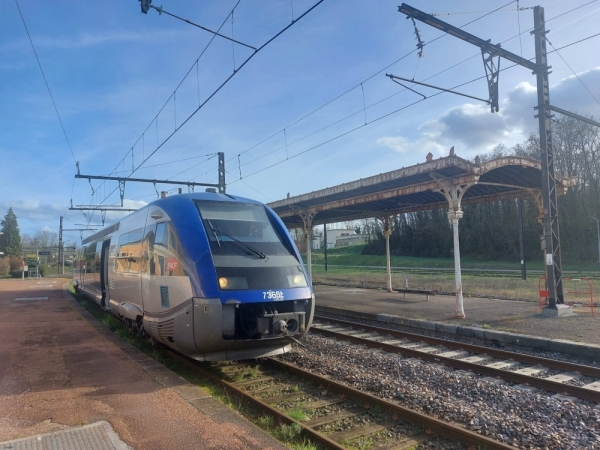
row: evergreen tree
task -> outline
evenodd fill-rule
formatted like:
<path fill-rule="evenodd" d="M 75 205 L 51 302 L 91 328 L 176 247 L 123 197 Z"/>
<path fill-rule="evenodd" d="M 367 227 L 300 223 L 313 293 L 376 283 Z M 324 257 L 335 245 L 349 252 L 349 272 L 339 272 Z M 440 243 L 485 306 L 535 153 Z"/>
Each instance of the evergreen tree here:
<path fill-rule="evenodd" d="M 16 216 L 11 207 L 4 218 L 0 223 L 1 227 L 0 231 L 3 233 L 0 237 L 0 251 L 3 251 L 6 256 L 12 257 L 21 256 L 22 254 L 22 246 L 20 234 Z"/>

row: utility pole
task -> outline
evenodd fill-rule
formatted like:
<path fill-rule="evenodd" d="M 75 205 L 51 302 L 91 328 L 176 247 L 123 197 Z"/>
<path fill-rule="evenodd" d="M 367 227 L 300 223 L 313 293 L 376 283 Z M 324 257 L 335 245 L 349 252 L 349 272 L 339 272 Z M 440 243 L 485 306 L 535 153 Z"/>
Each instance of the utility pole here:
<path fill-rule="evenodd" d="M 61 274 L 64 274 L 64 256 L 63 251 L 64 253 L 63 246 L 63 216 L 60 216 L 59 235 L 59 240 L 58 245 L 59 247 L 58 264 L 60 264 L 60 261 L 63 261 L 62 267 Z"/>
<path fill-rule="evenodd" d="M 550 111 L 554 108 L 550 105 L 547 57 L 546 48 L 544 10 L 541 6 L 534 7 L 534 31 L 536 58 L 535 63 L 504 49 L 497 45 L 473 35 L 403 3 L 399 8 L 399 12 L 406 14 L 408 18 L 420 21 L 480 48 L 487 77 L 490 102 L 492 114 L 498 111 L 498 94 L 499 62 L 501 57 L 531 70 L 537 76 L 538 112 L 540 143 L 540 154 L 542 177 L 542 193 L 544 216 L 545 262 L 548 293 L 548 306 L 543 310 L 543 315 L 561 315 L 569 313 L 567 305 L 557 305 L 564 303 L 562 271 L 555 176 Z M 494 64 L 494 57 L 498 62 Z"/>
<path fill-rule="evenodd" d="M 526 266 L 524 256 L 524 233 L 523 226 L 524 228 L 523 221 L 523 201 L 520 197 L 517 200 L 518 207 L 519 225 L 520 256 L 521 268 L 521 278 L 526 281 Z"/>
<path fill-rule="evenodd" d="M 562 281 L 562 269 L 558 220 L 558 215 L 555 176 L 551 123 L 548 70 L 545 31 L 544 9 L 537 5 L 534 9 L 534 31 L 535 41 L 537 89 L 538 103 L 537 107 L 538 113 L 542 175 L 542 190 L 544 217 L 544 230 L 546 250 L 546 279 L 549 295 L 548 300 L 550 309 L 556 309 L 556 303 L 564 304 L 564 299 Z"/>

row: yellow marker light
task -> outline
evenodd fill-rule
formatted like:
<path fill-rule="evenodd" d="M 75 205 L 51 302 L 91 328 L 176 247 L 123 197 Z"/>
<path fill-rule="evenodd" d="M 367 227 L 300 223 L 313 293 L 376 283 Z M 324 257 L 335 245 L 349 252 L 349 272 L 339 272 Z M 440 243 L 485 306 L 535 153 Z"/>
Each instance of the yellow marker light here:
<path fill-rule="evenodd" d="M 221 289 L 223 289 L 227 288 L 228 284 L 229 284 L 227 278 L 223 277 L 219 278 L 219 284 Z"/>
<path fill-rule="evenodd" d="M 303 280 L 303 277 L 300 275 L 296 275 L 295 277 L 294 275 L 293 281 L 295 285 L 299 285 L 302 284 Z"/>

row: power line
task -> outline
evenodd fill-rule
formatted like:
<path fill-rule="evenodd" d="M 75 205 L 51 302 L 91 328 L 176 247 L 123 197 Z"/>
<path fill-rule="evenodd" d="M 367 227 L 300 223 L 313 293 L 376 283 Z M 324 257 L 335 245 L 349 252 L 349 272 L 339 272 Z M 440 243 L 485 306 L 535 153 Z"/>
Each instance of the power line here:
<path fill-rule="evenodd" d="M 444 93 L 443 91 L 431 95 L 426 98 L 422 98 L 418 100 L 379 117 L 371 121 L 344 132 L 336 136 L 302 151 L 285 159 L 267 166 L 252 173 L 245 175 L 245 179 L 257 174 L 304 154 L 316 149 L 324 145 L 347 135 L 359 129 L 383 119 L 415 105 Z M 450 88 L 452 90 L 480 80 L 486 78 L 485 75 L 457 85 Z M 499 70 L 502 72 L 518 66 L 520 64 L 514 64 Z M 344 120 L 352 115 L 358 114 L 362 112 L 362 109 L 343 119 Z M 242 180 L 240 178 L 229 183 L 230 185 Z M 581 42 L 593 37 L 591 36 L 576 42 Z M 247 163 L 248 164 L 262 158 L 262 155 L 261 157 Z M 576 43 L 568 44 L 568 46 L 575 44 Z M 600 35 L 599 33 L 593 36 Z"/>
<path fill-rule="evenodd" d="M 214 154 L 213 155 L 204 160 L 181 172 L 168 178 L 168 180 L 169 180 L 191 170 L 196 167 L 212 159 L 218 155 Z"/>
<path fill-rule="evenodd" d="M 170 140 L 173 135 L 180 129 L 201 109 L 251 60 L 255 56 L 277 38 L 321 4 L 325 0 L 319 0 L 312 6 L 294 21 L 285 27 L 269 39 L 259 47 L 228 77 L 179 125 L 175 127 L 174 131 L 170 134 L 154 149 L 131 173 L 132 175 L 136 171 L 161 148 Z M 109 195 L 109 196 L 117 190 L 115 188 Z M 150 127 L 154 120 L 148 126 L 146 130 Z M 193 66 L 188 73 L 188 75 L 191 71 Z M 183 83 L 183 79 L 180 84 Z"/>
<path fill-rule="evenodd" d="M 554 50 L 557 54 L 567 66 L 578 80 L 599 105 L 600 105 L 600 103 L 598 100 L 589 89 L 577 74 L 562 56 L 555 48 L 551 42 L 549 41 L 547 37 L 545 37 L 546 40 Z"/>
<path fill-rule="evenodd" d="M 110 174 L 111 176 L 125 160 L 130 153 L 132 153 L 134 147 L 138 144 L 141 139 L 144 142 L 146 131 L 147 133 L 154 122 L 156 128 L 157 146 L 159 142 L 158 137 L 158 117 L 167 105 L 172 97 L 173 93 L 165 102 L 156 114 L 154 118 L 135 142 L 132 146 L 131 150 L 129 150 L 117 164 Z M 216 35 L 213 35 L 200 54 L 191 66 L 190 68 L 176 87 L 174 93 L 181 86 L 195 66 L 198 68 L 199 61 L 208 49 L 216 37 Z M 230 12 L 219 27 L 218 32 L 224 26 L 232 12 L 237 8 L 241 0 L 238 0 Z M 117 189 L 116 187 L 112 192 L 102 200 L 102 202 L 106 201 Z M 133 169 L 130 174 L 133 174 Z M 199 90 L 199 83 L 198 88 Z M 200 96 L 199 101 L 200 103 Z"/>
<path fill-rule="evenodd" d="M 281 133 L 286 129 L 291 127 L 319 111 L 345 95 L 369 81 L 389 68 L 412 54 L 417 52 L 417 50 L 412 50 L 376 72 L 369 76 L 365 79 L 332 99 L 283 128 L 262 141 L 243 151 L 237 155 L 229 159 L 228 162 L 244 154 Z M 462 28 L 471 24 L 517 1 L 518 0 L 513 0 L 508 3 L 498 8 L 497 9 L 466 23 L 458 28 Z M 422 45 L 425 46 L 430 44 L 446 36 L 446 34 L 444 33 Z"/>
<path fill-rule="evenodd" d="M 296 20 L 285 27 L 257 49 L 220 85 L 206 99 L 177 127 L 175 129 L 153 152 L 140 163 L 136 169 L 140 167 L 150 158 L 182 127 L 228 83 L 247 63 L 263 49 L 276 39 L 278 37 L 304 17 L 325 0 L 319 0 L 310 8 L 300 16 Z"/>
<path fill-rule="evenodd" d="M 287 128 L 300 121 L 321 109 L 355 89 L 360 85 L 360 83 L 343 93 L 311 112 L 294 122 L 286 127 Z M 395 61 L 391 64 L 387 66 L 383 69 L 372 75 L 364 81 L 369 80 L 377 75 L 387 68 L 405 58 L 415 52 L 412 51 Z M 584 4 L 574 8 L 570 10 L 560 14 L 560 15 L 548 20 L 549 21 L 565 15 L 597 1 L 597 0 L 592 1 Z M 275 133 L 254 146 L 235 156 L 238 156 L 251 150 L 262 143 L 263 143 L 285 130 L 285 127 L 284 129 Z M 439 72 L 438 73 L 425 79 L 429 79 L 455 67 L 479 55 L 477 54 L 472 57 L 465 60 Z M 315 134 L 323 130 L 328 127 L 325 127 L 318 130 L 291 143 L 288 143 L 288 145 L 292 145 L 297 142 L 307 137 Z M 363 111 L 365 109 L 361 109 L 361 111 L 358 111 L 340 120 L 335 122 L 328 126 L 331 126 L 344 120 L 358 113 Z M 366 108 L 370 108 L 375 105 L 387 100 L 392 97 L 402 92 L 398 92 Z M 596 35 L 588 37 L 560 48 L 567 47 L 586 40 L 596 36 Z M 249 164 L 270 154 L 275 152 L 271 152 L 269 153 L 249 162 L 245 163 L 244 165 Z M 436 40 L 440 39 L 446 35 L 444 33 L 433 40 L 427 44 L 434 42 Z M 529 31 L 527 30 L 507 40 L 513 39 L 518 36 Z M 480 17 L 462 26 L 463 27 L 477 20 L 482 19 Z M 467 83 L 469 83 L 486 77 L 481 77 L 471 81 Z M 383 116 L 371 122 L 373 122 L 381 119 L 386 116 Z M 332 140 L 319 144 L 318 146 L 322 145 Z M 265 170 L 273 166 L 270 166 L 260 171 Z M 239 179 L 233 182 L 241 181 L 241 177 Z M 400 110 L 397 110 L 389 114 L 392 114 Z M 339 136 L 332 139 L 336 139 L 342 136 Z M 256 172 L 251 174 L 252 175 L 258 172 Z M 512 1 L 508 4 L 513 3 Z M 305 151 L 300 154 L 307 152 Z M 490 14 L 489 12 L 486 16 Z M 354 131 L 354 129 L 349 132 Z M 230 161 L 236 157 L 229 160 Z M 506 69 L 511 68 L 507 67 Z M 276 163 L 275 165 L 280 164 Z M 205 175 L 201 174 L 200 176 Z M 412 105 L 408 105 L 407 107 Z M 281 149 L 275 150 L 277 151 Z M 295 155 L 294 157 L 299 155 Z M 501 70 L 504 71 L 505 69 Z M 404 109 L 405 107 L 401 108 Z M 307 150 L 310 151 L 311 149 Z"/>
<path fill-rule="evenodd" d="M 31 37 L 23 15 L 19 5 L 18 0 L 15 0 L 15 2 L 31 45 L 36 59 L 42 75 L 49 94 L 57 116 L 70 151 L 73 158 L 74 162 L 77 162 L 65 129 L 52 94 L 44 72 Z"/>
<path fill-rule="evenodd" d="M 547 53 L 552 53 L 556 51 L 560 50 L 585 41 L 595 37 L 600 36 L 600 32 L 596 34 L 592 35 L 574 42 L 563 46 L 556 49 Z"/>
<path fill-rule="evenodd" d="M 228 160 L 230 161 L 236 158 L 258 146 L 281 133 L 281 132 L 313 114 L 360 86 L 365 82 L 369 80 L 386 69 L 390 67 L 411 54 L 416 52 L 418 50 L 413 50 L 379 71 L 372 75 L 362 82 L 354 86 L 323 105 L 307 114 L 279 131 Z M 341 119 L 332 123 L 293 142 L 286 144 L 289 146 L 293 145 L 301 140 L 311 136 L 329 127 L 337 124 L 361 112 L 362 110 L 348 115 Z M 470 60 L 480 55 L 479 53 L 473 56 L 451 66 L 425 79 L 428 80 L 434 77 Z M 285 147 L 280 147 L 243 164 L 240 166 L 245 166 L 274 153 Z M 547 22 L 572 12 L 597 1 L 597 0 L 592 1 L 576 7 L 550 19 Z M 478 20 L 508 5 L 517 1 L 515 0 L 483 16 L 473 20 L 459 28 L 461 28 Z M 404 90 L 387 97 L 376 103 L 365 108 L 368 109 L 377 104 L 387 100 L 396 95 L 406 91 Z M 518 37 L 522 34 L 529 32 L 533 28 L 520 32 L 520 33 L 502 42 L 504 43 Z M 445 33 L 432 40 L 429 44 L 437 40 L 446 35 Z M 577 42 L 581 42 L 590 38 L 586 38 Z M 514 67 L 513 65 L 506 68 Z M 481 79 L 486 77 L 481 77 Z"/>
<path fill-rule="evenodd" d="M 168 165 L 200 158 L 217 155 L 216 154 L 218 153 L 212 153 L 208 154 L 187 158 L 176 160 L 168 161 L 163 163 L 159 163 L 143 167 L 138 170 L 144 170 L 156 167 Z M 117 174 L 127 172 L 131 172 L 128 170 L 123 171 L 111 172 L 109 175 Z"/>

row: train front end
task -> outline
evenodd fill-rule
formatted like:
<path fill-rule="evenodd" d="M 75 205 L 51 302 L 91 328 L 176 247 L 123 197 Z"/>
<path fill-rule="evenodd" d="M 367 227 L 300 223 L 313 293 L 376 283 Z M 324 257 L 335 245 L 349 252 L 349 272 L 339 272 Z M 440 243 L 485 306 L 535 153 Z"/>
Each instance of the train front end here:
<path fill-rule="evenodd" d="M 206 251 L 196 263 L 202 294 L 193 298 L 194 344 L 200 354 L 194 357 L 204 360 L 247 359 L 278 354 L 290 351 L 292 343 L 306 334 L 311 324 L 314 311 L 314 295 L 297 249 L 285 226 L 274 212 L 262 204 L 217 194 L 213 194 L 219 201 L 204 199 L 194 200 L 204 232 Z"/>

